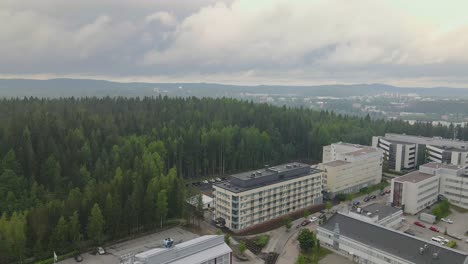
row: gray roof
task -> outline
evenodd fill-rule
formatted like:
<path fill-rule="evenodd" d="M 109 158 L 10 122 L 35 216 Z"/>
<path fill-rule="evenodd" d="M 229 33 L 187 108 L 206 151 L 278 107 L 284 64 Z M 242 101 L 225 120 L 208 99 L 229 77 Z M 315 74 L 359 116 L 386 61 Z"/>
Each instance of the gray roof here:
<path fill-rule="evenodd" d="M 404 175 L 393 179 L 396 181 L 401 182 L 412 182 L 414 183 L 422 181 L 435 176 L 435 175 L 424 173 L 423 173 L 419 171 L 414 171 Z"/>
<path fill-rule="evenodd" d="M 374 203 L 362 208 L 362 211 L 365 212 L 369 212 L 373 214 L 374 215 L 378 215 L 378 219 L 381 220 L 389 216 L 390 216 L 399 211 L 401 211 L 401 209 L 393 207 L 378 203 Z"/>
<path fill-rule="evenodd" d="M 285 181 L 310 175 L 322 172 L 321 171 L 306 164 L 294 162 L 265 168 L 231 175 L 229 180 L 213 184 L 213 186 L 228 190 L 232 192 L 237 193 Z"/>
<path fill-rule="evenodd" d="M 322 163 L 323 167 L 324 166 L 336 167 L 344 165 L 351 163 L 351 162 L 340 160 L 333 160 L 335 161 L 325 162 L 327 163 Z"/>
<path fill-rule="evenodd" d="M 460 167 L 456 165 L 450 164 L 446 164 L 434 162 L 430 162 L 422 165 L 421 166 L 432 168 L 436 168 L 434 169 L 441 168 L 450 169 L 454 170 L 458 170 L 463 167 Z"/>
<path fill-rule="evenodd" d="M 339 226 L 340 235 L 367 245 L 372 248 L 378 249 L 416 264 L 459 264 L 468 263 L 468 253 L 455 250 L 445 247 L 433 242 L 423 240 L 379 225 L 358 220 L 340 213 L 338 213 L 333 216 L 321 227 L 329 231 L 333 231 L 337 222 Z M 420 254 L 420 248 L 428 244 L 428 248 L 425 253 Z M 438 259 L 433 259 L 431 255 L 438 251 Z"/>

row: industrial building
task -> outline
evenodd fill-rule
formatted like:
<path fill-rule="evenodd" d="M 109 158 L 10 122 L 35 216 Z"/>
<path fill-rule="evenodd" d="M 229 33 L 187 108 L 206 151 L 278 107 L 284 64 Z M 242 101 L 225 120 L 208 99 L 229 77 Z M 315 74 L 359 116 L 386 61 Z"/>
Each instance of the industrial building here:
<path fill-rule="evenodd" d="M 431 241 L 426 241 L 420 238 L 408 235 L 403 233 L 383 226 L 378 224 L 364 221 L 345 215 L 341 213 L 337 213 L 330 218 L 325 224 L 317 227 L 317 237 L 322 245 L 332 248 L 349 259 L 354 263 L 393 264 L 468 264 L 468 253 L 455 250 Z"/>
<path fill-rule="evenodd" d="M 214 219 L 223 222 L 225 226 L 234 231 L 238 231 L 293 212 L 308 207 L 322 203 L 322 172 L 316 168 L 313 168 L 309 165 L 295 162 L 271 167 L 267 166 L 262 169 L 231 175 L 230 178 L 226 181 L 213 184 L 214 192 Z"/>
<path fill-rule="evenodd" d="M 403 212 L 401 209 L 394 207 L 378 203 L 374 203 L 364 207 L 359 207 L 349 210 L 348 216 L 367 222 L 378 224 L 390 228 L 395 228 L 402 224 L 401 223 L 403 218 Z"/>
<path fill-rule="evenodd" d="M 360 145 L 339 142 L 323 147 L 323 162 L 318 165 L 319 169 L 323 171 L 323 177 L 324 193 L 328 198 L 332 198 L 338 194 L 343 193 L 345 194 L 358 192 L 362 188 L 380 183 L 382 178 L 383 151 L 378 148 Z"/>
<path fill-rule="evenodd" d="M 418 160 L 418 149 L 424 147 L 427 154 L 427 159 L 434 162 L 450 164 L 461 166 L 468 169 L 468 142 L 465 141 L 446 139 L 439 137 L 427 137 L 387 133 L 384 137 L 378 136 L 373 137 L 373 146 L 378 147 L 384 150 L 389 162 L 390 168 L 396 171 L 409 170 L 416 168 Z"/>
<path fill-rule="evenodd" d="M 232 250 L 224 241 L 224 236 L 212 235 L 207 235 L 187 241 L 170 248 L 155 248 L 135 255 L 132 261 L 133 264 L 188 264 L 186 263 L 195 264 L 232 264 Z"/>

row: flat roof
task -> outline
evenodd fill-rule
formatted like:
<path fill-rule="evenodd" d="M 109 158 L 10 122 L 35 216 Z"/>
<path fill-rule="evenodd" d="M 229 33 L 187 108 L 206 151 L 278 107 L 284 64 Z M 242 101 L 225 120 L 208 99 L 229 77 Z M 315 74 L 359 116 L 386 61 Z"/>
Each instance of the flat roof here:
<path fill-rule="evenodd" d="M 422 181 L 435 176 L 435 175 L 424 173 L 423 173 L 419 171 L 414 171 L 399 177 L 394 178 L 395 181 L 404 182 L 412 182 L 414 183 Z"/>
<path fill-rule="evenodd" d="M 432 168 L 436 168 L 434 169 L 441 168 L 457 170 L 463 168 L 456 165 L 450 164 L 446 164 L 434 162 L 424 164 L 419 166 L 422 166 Z"/>
<path fill-rule="evenodd" d="M 344 165 L 352 163 L 351 162 L 340 160 L 333 160 L 335 161 L 325 162 L 327 163 L 323 163 L 321 164 L 325 166 L 336 167 Z"/>
<path fill-rule="evenodd" d="M 355 156 L 353 157 L 364 155 L 375 152 L 377 152 L 377 150 L 376 148 L 368 147 L 364 147 L 358 150 L 347 153 L 346 154 L 346 155 Z"/>
<path fill-rule="evenodd" d="M 325 224 L 318 227 L 334 232 L 335 226 L 338 224 L 340 235 L 364 244 L 368 246 L 388 253 L 416 264 L 464 264 L 468 259 L 468 253 L 455 250 L 440 245 L 431 241 L 427 241 L 372 223 L 366 222 L 338 213 L 330 218 Z M 422 254 L 420 254 L 420 248 L 427 244 L 427 250 Z M 434 259 L 432 253 L 438 253 L 438 258 Z"/>
<path fill-rule="evenodd" d="M 231 175 L 229 180 L 212 184 L 214 186 L 236 193 L 258 188 L 306 176 L 316 174 L 322 171 L 307 164 L 294 162 L 295 163 L 290 163 L 273 166 L 257 170 L 250 171 Z"/>
<path fill-rule="evenodd" d="M 380 220 L 392 215 L 397 212 L 401 211 L 401 209 L 382 204 L 378 203 L 374 203 L 362 208 L 362 211 L 372 213 L 373 215 L 377 215 L 379 220 Z"/>

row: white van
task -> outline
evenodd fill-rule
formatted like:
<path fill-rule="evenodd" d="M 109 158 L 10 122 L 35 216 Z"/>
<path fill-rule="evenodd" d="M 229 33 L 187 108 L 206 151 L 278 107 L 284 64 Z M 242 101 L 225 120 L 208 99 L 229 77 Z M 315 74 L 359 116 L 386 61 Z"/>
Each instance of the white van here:
<path fill-rule="evenodd" d="M 440 244 L 441 242 L 442 244 L 443 240 L 437 237 L 432 237 L 431 240 L 436 242 Z"/>

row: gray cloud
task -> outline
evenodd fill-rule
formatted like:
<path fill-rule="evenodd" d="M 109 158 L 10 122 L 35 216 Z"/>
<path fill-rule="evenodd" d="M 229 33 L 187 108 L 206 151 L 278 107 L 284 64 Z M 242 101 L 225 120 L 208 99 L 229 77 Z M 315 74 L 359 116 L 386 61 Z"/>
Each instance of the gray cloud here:
<path fill-rule="evenodd" d="M 320 83 L 385 82 L 395 84 L 436 85 L 450 84 L 468 86 L 468 78 L 465 73 L 468 68 L 468 25 L 456 27 L 449 31 L 441 31 L 384 1 L 366 0 L 349 1 L 335 0 L 320 1 L 250 0 L 221 1 L 201 0 L 160 0 L 156 1 L 134 0 L 67 1 L 53 0 L 30 1 L 22 0 L 3 0 L 0 4 L 0 20 L 9 22 L 0 24 L 0 76 L 64 76 L 101 77 L 110 79 L 194 81 L 221 81 L 239 83 Z"/>

